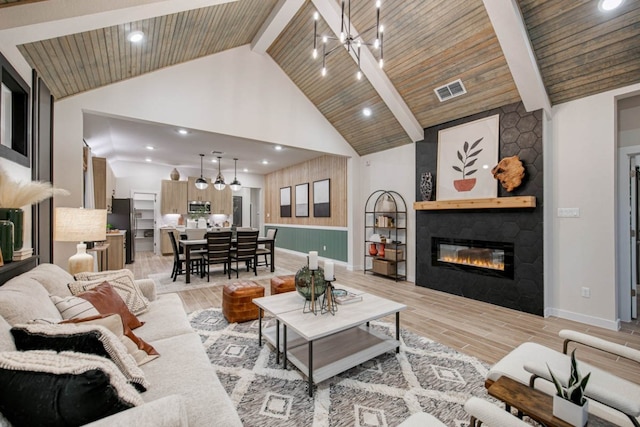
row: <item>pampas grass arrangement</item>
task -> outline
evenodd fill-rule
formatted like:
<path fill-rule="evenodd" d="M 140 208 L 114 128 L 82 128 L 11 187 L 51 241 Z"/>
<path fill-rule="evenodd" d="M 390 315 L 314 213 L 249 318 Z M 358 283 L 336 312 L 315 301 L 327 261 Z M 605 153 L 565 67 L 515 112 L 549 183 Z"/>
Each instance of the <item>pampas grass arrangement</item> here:
<path fill-rule="evenodd" d="M 37 181 L 17 182 L 11 180 L 4 170 L 0 169 L 0 208 L 20 208 L 27 205 L 31 205 L 37 203 L 54 196 L 70 195 L 67 190 L 55 188 L 48 182 Z"/>

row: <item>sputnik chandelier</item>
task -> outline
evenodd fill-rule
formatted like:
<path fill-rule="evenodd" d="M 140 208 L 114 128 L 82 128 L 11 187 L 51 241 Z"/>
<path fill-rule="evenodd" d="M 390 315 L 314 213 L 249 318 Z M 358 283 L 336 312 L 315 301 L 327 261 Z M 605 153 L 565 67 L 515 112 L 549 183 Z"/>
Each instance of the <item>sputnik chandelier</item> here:
<path fill-rule="evenodd" d="M 362 45 L 369 46 L 379 51 L 379 57 L 378 62 L 381 69 L 383 66 L 383 27 L 380 23 L 380 14 L 381 0 L 375 0 L 376 16 L 376 24 L 357 34 L 351 34 L 351 0 L 346 1 L 346 15 L 345 12 L 345 1 L 341 0 L 341 25 L 339 38 L 332 36 L 317 34 L 317 23 L 319 19 L 319 14 L 316 10 L 314 14 L 314 33 L 312 58 L 317 59 L 319 54 L 318 49 L 318 40 L 320 39 L 322 46 L 322 68 L 321 73 L 323 77 L 327 74 L 326 59 L 329 55 L 341 47 L 345 47 L 350 54 L 352 51 L 357 60 L 358 69 L 355 77 L 359 80 L 363 77 L 360 64 L 361 50 Z M 364 35 L 375 29 L 375 39 L 370 42 L 365 42 Z M 327 45 L 336 41 L 340 43 L 332 47 Z"/>

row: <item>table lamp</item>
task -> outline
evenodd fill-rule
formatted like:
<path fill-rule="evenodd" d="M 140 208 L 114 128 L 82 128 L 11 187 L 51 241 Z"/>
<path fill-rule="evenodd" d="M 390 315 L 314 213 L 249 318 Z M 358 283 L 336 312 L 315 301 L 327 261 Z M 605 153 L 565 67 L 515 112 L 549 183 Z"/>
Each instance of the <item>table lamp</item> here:
<path fill-rule="evenodd" d="M 80 272 L 88 271 L 90 272 L 94 270 L 94 257 L 86 252 L 86 244 L 83 242 L 94 241 L 101 241 L 106 240 L 106 235 L 107 211 L 100 209 L 90 209 L 61 207 L 55 209 L 54 226 L 54 240 L 62 242 L 81 242 L 77 244 L 77 253 L 71 256 L 68 263 L 68 272 L 73 275 Z"/>

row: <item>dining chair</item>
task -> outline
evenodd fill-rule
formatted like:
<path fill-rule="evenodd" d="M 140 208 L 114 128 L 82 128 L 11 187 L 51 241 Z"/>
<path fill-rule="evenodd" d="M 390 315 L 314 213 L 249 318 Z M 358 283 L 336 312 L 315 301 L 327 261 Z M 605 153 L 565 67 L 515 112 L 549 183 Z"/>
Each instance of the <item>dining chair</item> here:
<path fill-rule="evenodd" d="M 174 255 L 174 260 L 171 277 L 175 283 L 178 274 L 183 274 L 187 271 L 184 269 L 186 262 L 186 255 L 179 252 L 178 246 L 176 240 L 175 235 L 172 231 L 168 233 L 171 242 Z M 186 268 L 191 268 L 191 272 L 195 274 L 201 266 L 202 262 L 202 255 L 197 253 L 192 252 L 190 258 L 190 266 L 186 266 Z"/>
<path fill-rule="evenodd" d="M 257 257 L 256 253 L 257 247 L 258 231 L 248 231 L 238 230 L 236 234 L 236 241 L 235 250 L 231 250 L 231 261 L 235 261 L 236 265 L 235 271 L 237 277 L 239 276 L 238 269 L 238 263 L 241 261 L 245 262 L 247 266 L 247 271 L 249 271 L 249 265 L 253 266 L 254 275 L 257 275 Z"/>
<path fill-rule="evenodd" d="M 268 258 L 271 254 L 271 250 L 264 245 L 259 245 L 256 252 L 257 266 L 261 266 L 263 265 L 268 267 L 269 265 Z M 268 229 L 265 237 L 268 239 L 273 240 L 275 245 L 275 238 L 278 230 L 279 229 L 275 228 Z M 262 262 L 259 261 L 260 256 L 264 256 L 264 261 Z M 274 249 L 275 251 L 275 247 L 273 245 Z"/>
<path fill-rule="evenodd" d="M 207 272 L 207 280 L 209 283 L 210 275 L 210 265 L 223 264 L 224 268 L 224 273 L 227 273 L 230 280 L 231 276 L 231 238 L 232 234 L 231 231 L 221 231 L 219 232 L 210 232 L 206 233 L 205 238 L 207 241 L 206 253 L 204 255 L 204 263 L 206 264 Z"/>

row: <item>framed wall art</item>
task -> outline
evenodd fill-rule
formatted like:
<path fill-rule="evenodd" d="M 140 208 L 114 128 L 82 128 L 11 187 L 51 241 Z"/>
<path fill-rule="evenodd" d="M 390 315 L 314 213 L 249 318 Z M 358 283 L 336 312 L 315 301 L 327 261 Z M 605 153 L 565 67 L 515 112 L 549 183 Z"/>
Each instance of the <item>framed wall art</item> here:
<path fill-rule="evenodd" d="M 323 179 L 325 180 L 313 181 L 313 199 L 314 217 L 331 217 L 330 200 L 330 179 Z"/>
<path fill-rule="evenodd" d="M 438 131 L 438 148 L 436 189 L 436 200 L 452 200 L 478 198 L 497 198 L 497 183 L 490 170 L 497 164 L 499 147 L 499 115 L 494 115 L 489 117 Z"/>
<path fill-rule="evenodd" d="M 309 217 L 309 186 L 308 182 L 303 184 L 299 184 L 295 186 L 295 217 Z"/>
<path fill-rule="evenodd" d="M 291 187 L 289 186 L 287 187 L 280 188 L 280 217 L 284 218 L 285 217 L 291 217 Z"/>

